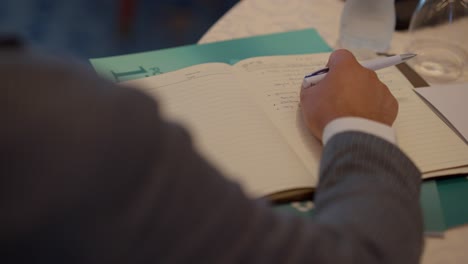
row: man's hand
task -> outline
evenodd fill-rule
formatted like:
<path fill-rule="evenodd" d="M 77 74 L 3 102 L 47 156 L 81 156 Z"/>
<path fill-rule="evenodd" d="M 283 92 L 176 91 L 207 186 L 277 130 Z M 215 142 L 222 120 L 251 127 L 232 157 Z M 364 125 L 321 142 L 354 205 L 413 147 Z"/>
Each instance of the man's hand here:
<path fill-rule="evenodd" d="M 388 89 L 386 85 L 379 80 L 375 72 L 367 69 L 361 66 L 350 52 L 346 50 L 337 50 L 331 54 L 327 65 L 330 69 L 325 78 L 315 85 L 301 90 L 301 104 L 303 116 L 306 124 L 314 136 L 321 140 L 323 131 L 326 125 L 334 119 L 342 117 L 361 117 L 382 123 L 391 126 L 396 118 L 398 110 L 398 103 Z"/>

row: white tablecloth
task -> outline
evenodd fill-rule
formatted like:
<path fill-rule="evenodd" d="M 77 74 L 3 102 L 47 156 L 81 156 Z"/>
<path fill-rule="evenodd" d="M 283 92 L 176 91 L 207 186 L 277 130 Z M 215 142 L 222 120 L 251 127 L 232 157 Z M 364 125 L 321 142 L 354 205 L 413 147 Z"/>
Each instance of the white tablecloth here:
<path fill-rule="evenodd" d="M 335 48 L 338 38 L 340 17 L 344 2 L 340 0 L 242 0 L 207 31 L 207 33 L 200 39 L 199 43 L 205 43 L 257 35 L 309 28 L 315 28 L 324 39 L 331 47 Z M 403 31 L 394 33 L 391 46 L 388 53 L 406 53 L 409 37 L 407 32 Z M 466 19 L 459 25 L 460 31 L 459 38 L 462 43 L 468 43 L 468 19 Z M 457 82 L 468 82 L 468 58 L 465 58 L 465 62 L 464 73 Z M 439 31 L 433 34 L 440 38 L 444 38 Z"/>

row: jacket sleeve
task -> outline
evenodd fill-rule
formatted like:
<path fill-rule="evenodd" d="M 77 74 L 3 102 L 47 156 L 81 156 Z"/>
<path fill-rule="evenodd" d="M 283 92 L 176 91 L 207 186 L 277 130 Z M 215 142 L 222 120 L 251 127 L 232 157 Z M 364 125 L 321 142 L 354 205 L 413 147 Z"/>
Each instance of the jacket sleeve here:
<path fill-rule="evenodd" d="M 315 197 L 316 213 L 313 218 L 307 219 L 276 212 L 265 201 L 248 199 L 237 184 L 227 180 L 194 149 L 185 130 L 161 118 L 156 103 L 145 95 L 133 89 L 120 87 L 95 77 L 89 72 L 55 61 L 17 52 L 3 52 L 0 64 L 0 77 L 2 81 L 0 121 L 4 125 L 0 135 L 1 152 L 0 205 L 1 263 L 208 263 L 417 263 L 422 250 L 422 222 L 419 204 L 420 173 L 410 160 L 395 146 L 374 136 L 355 132 L 342 133 L 333 137 L 325 147 L 321 164 L 319 185 Z"/>

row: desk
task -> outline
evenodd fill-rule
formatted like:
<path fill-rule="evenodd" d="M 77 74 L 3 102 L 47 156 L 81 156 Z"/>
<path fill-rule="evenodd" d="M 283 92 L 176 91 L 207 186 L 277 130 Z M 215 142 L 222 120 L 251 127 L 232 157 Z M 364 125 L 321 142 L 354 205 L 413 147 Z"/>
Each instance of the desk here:
<path fill-rule="evenodd" d="M 200 40 L 199 43 L 204 43 L 278 32 L 314 27 L 332 48 L 338 39 L 339 21 L 344 2 L 337 0 L 242 0 L 213 25 Z M 430 264 L 442 263 L 446 264 L 455 263 L 468 263 L 468 225 L 446 231 L 444 238 L 425 238 L 425 249 L 421 263 Z M 401 53 L 404 49 L 408 36 L 405 32 L 396 32 L 392 41 L 390 52 L 395 53 Z M 467 66 L 460 81 L 468 81 L 468 67 Z M 467 39 L 464 43 L 468 43 L 468 34 L 459 36 Z"/>
<path fill-rule="evenodd" d="M 264 34 L 309 28 L 314 27 L 331 47 L 336 46 L 339 30 L 340 15 L 343 8 L 343 1 L 339 0 L 242 0 L 211 27 L 199 41 L 199 43 L 205 43 Z M 405 46 L 407 45 L 409 37 L 407 33 L 402 31 L 394 33 L 389 53 L 405 53 Z M 465 61 L 464 73 L 458 81 L 463 82 L 468 82 L 468 60 Z M 468 42 L 468 34 L 459 34 L 463 44 Z M 468 19 L 464 19 L 461 27 L 468 28 Z M 436 36 L 442 33 L 435 33 Z"/>

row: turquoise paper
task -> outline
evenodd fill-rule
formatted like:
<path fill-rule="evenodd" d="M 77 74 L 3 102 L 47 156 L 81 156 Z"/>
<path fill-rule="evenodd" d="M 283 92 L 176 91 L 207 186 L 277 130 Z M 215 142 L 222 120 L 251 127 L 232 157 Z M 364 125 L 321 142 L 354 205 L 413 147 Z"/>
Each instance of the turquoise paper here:
<path fill-rule="evenodd" d="M 445 221 L 445 219 L 442 208 L 437 184 L 435 180 L 430 180 L 422 183 L 421 188 L 420 198 L 420 202 L 423 214 L 424 224 L 424 228 L 425 232 L 437 235 L 441 235 L 445 231 L 447 227 Z"/>
<path fill-rule="evenodd" d="M 446 223 L 448 228 L 454 227 L 468 223 L 468 174 L 457 177 L 438 179 L 437 181 L 437 185 L 440 196 L 440 200 L 444 213 Z"/>
<path fill-rule="evenodd" d="M 423 212 L 424 228 L 425 233 L 429 235 L 441 236 L 446 229 L 446 226 L 443 212 L 439 198 L 438 187 L 435 180 L 430 180 L 422 183 L 421 187 L 420 200 L 422 211 Z M 275 210 L 286 212 L 305 217 L 313 217 L 314 213 L 311 201 L 303 201 L 299 202 L 275 206 Z M 454 219 L 460 219 L 455 217 Z"/>
<path fill-rule="evenodd" d="M 202 63 L 217 62 L 232 64 L 242 59 L 257 56 L 283 55 L 328 52 L 333 51 L 318 34 L 315 30 L 311 29 L 302 30 L 259 36 L 206 44 L 185 46 L 154 51 L 102 58 L 98 58 L 90 59 L 91 64 L 100 75 L 117 82 L 150 76 L 172 71 Z"/>

